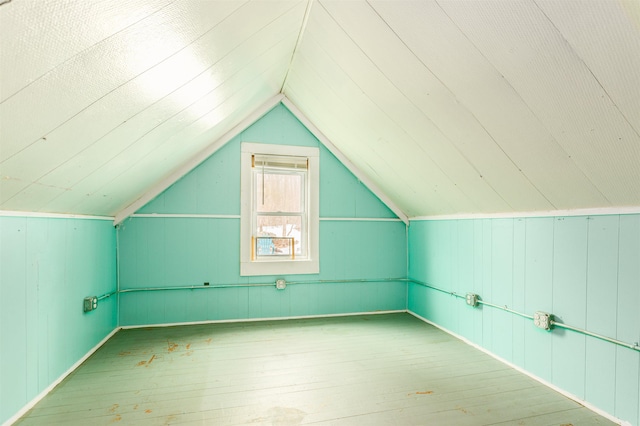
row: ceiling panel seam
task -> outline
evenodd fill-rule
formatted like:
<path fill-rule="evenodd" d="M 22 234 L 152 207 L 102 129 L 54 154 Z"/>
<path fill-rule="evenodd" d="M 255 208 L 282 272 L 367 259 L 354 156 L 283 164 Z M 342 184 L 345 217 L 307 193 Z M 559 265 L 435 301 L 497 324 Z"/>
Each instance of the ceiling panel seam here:
<path fill-rule="evenodd" d="M 284 93 L 284 91 L 288 78 L 290 72 L 295 59 L 296 54 L 298 50 L 304 36 L 311 9 L 313 4 L 313 0 L 308 0 L 307 4 L 296 42 L 292 52 L 285 76 L 284 76 L 282 84 L 280 88 L 280 93 Z"/>
<path fill-rule="evenodd" d="M 476 50 L 496 71 L 504 80 L 506 84 L 510 87 L 514 94 L 519 98 L 539 124 L 547 133 L 552 141 L 571 163 L 573 163 L 577 169 L 599 194 L 611 205 L 611 201 L 606 197 L 602 191 L 590 178 L 581 167 L 558 141 L 550 130 L 526 101 L 520 93 L 485 54 L 471 39 L 462 29 L 460 26 L 442 6 L 438 0 L 434 0 L 435 3 L 443 12 L 452 23 Z"/>

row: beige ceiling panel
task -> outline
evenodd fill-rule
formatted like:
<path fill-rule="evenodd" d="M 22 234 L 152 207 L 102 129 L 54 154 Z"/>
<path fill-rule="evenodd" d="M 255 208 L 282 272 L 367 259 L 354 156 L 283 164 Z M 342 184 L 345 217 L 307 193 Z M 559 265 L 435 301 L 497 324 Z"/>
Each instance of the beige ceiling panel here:
<path fill-rule="evenodd" d="M 326 2 L 326 8 L 341 27 L 346 29 L 366 57 L 373 62 L 384 80 L 363 88 L 393 119 L 427 150 L 435 161 L 471 196 L 482 211 L 537 210 L 542 209 L 547 210 L 553 207 L 518 169 L 477 120 L 456 98 L 455 94 L 436 78 L 426 65 L 417 58 L 368 4 L 357 2 Z M 351 65 L 356 61 L 337 58 L 344 65 Z M 358 78 L 359 82 L 367 82 L 367 79 Z M 356 54 L 350 54 L 350 58 L 357 58 Z M 364 72 L 356 72 L 357 77 Z"/>
<path fill-rule="evenodd" d="M 560 32 L 562 36 L 594 75 L 610 99 L 634 128 L 636 133 L 640 134 L 640 2 L 631 0 L 565 2 L 543 0 L 535 2 Z"/>
<path fill-rule="evenodd" d="M 170 63 L 175 55 L 182 56 L 187 46 L 198 47 L 197 42 L 215 30 L 217 25 L 227 17 L 236 25 L 229 25 L 229 34 L 224 34 L 216 40 L 223 45 L 241 30 L 243 24 L 250 28 L 259 28 L 274 20 L 293 7 L 303 8 L 296 2 L 275 2 L 257 2 L 237 8 L 242 4 L 237 2 L 176 2 L 101 43 L 97 44 L 56 68 L 26 88 L 17 95 L 0 104 L 0 115 L 3 121 L 2 139 L 3 143 L 2 158 L 12 155 L 55 129 L 114 90 L 144 73 L 152 78 L 145 79 L 149 84 L 148 90 L 162 90 L 163 84 L 175 74 L 180 74 L 180 67 L 166 68 L 165 61 Z M 207 52 L 194 51 L 195 56 Z M 192 58 L 192 62 L 197 62 L 198 58 Z M 28 109 L 31 114 L 23 114 Z"/>
<path fill-rule="evenodd" d="M 98 169 L 119 153 L 146 136 L 153 134 L 160 138 L 165 137 L 174 131 L 169 122 L 181 127 L 212 109 L 211 103 L 220 97 L 220 87 L 224 85 L 232 90 L 241 88 L 255 77 L 256 70 L 266 69 L 278 62 L 288 64 L 298 32 L 295 28 L 295 21 L 299 22 L 301 18 L 300 14 L 288 13 L 279 21 L 261 29 L 236 48 L 228 52 L 203 72 L 157 101 L 130 112 L 127 118 L 117 122 L 117 127 L 111 129 L 44 177 L 40 178 L 40 182 L 57 185 L 70 185 L 86 176 L 94 170 Z M 156 145 L 152 138 L 147 138 L 149 149 Z M 119 98 L 112 108 L 117 108 Z M 294 27 L 293 31 L 287 29 Z"/>
<path fill-rule="evenodd" d="M 592 72 L 543 12 L 533 2 L 523 1 L 507 2 L 445 2 L 441 3 L 447 14 L 492 64 L 500 71 L 571 158 L 612 205 L 640 205 L 640 137 L 611 100 Z"/>
<path fill-rule="evenodd" d="M 587 207 L 591 205 L 607 205 L 607 201 L 572 160 L 504 78 L 456 26 L 436 2 L 398 2 L 376 1 L 371 3 L 376 11 L 402 40 L 410 50 L 449 91 L 455 95 L 455 102 L 472 114 L 471 122 L 480 126 L 495 143 L 495 148 L 486 149 L 491 158 L 484 158 L 481 151 L 487 143 L 478 144 L 479 133 L 473 125 L 446 102 L 437 97 L 434 103 L 436 109 L 440 109 L 453 119 L 451 125 L 460 127 L 460 138 L 469 137 L 459 148 L 472 159 L 480 158 L 488 165 L 495 161 L 496 172 L 504 175 L 506 179 L 514 173 L 511 166 L 505 166 L 500 154 L 496 155 L 494 149 L 500 150 L 545 197 L 554 208 L 565 209 Z M 430 106 L 421 102 L 433 101 L 434 95 L 432 91 L 426 93 L 416 90 L 413 98 L 423 109 Z M 508 192 L 507 198 L 520 210 L 526 209 L 516 201 L 523 199 Z M 522 187 L 522 182 L 517 180 L 513 188 Z M 538 209 L 544 209 L 544 204 L 537 202 Z M 452 135 L 456 131 L 447 126 Z M 446 122 L 446 116 L 437 117 Z M 432 116 L 437 116 L 437 112 L 431 112 Z M 523 190 L 523 195 L 531 192 Z M 480 135 L 480 141 L 486 141 Z"/>
<path fill-rule="evenodd" d="M 95 0 L 41 1 L 16 1 L 0 9 L 0 26 L 4 35 L 0 39 L 0 102 L 5 100 L 69 59 L 161 10 L 175 0 L 126 0 L 115 2 L 108 0 Z"/>

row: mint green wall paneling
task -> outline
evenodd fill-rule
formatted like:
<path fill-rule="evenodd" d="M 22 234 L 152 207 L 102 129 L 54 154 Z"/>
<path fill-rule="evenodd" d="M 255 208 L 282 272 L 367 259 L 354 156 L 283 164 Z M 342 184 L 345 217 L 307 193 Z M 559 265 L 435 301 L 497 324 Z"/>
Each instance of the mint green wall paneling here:
<path fill-rule="evenodd" d="M 526 253 L 525 249 L 526 227 L 526 222 L 523 218 L 514 219 L 513 226 L 513 288 L 512 293 L 514 310 L 521 312 L 525 312 L 525 289 Z M 513 327 L 513 349 L 512 362 L 516 365 L 524 367 L 525 363 L 525 328 L 531 326 L 530 321 L 518 316 L 512 317 Z"/>
<path fill-rule="evenodd" d="M 198 202 L 196 212 L 202 214 L 217 214 L 240 215 L 240 176 L 238 168 L 240 161 L 239 141 L 232 141 L 220 149 L 215 155 L 198 167 L 197 172 L 197 190 Z"/>
<path fill-rule="evenodd" d="M 240 215 L 240 177 L 238 167 L 240 163 L 239 139 L 237 137 L 218 150 L 215 155 L 206 160 L 187 175 L 140 209 L 136 213 L 197 214 Z"/>
<path fill-rule="evenodd" d="M 174 184 L 172 190 L 164 192 L 164 208 L 172 213 L 180 214 L 198 212 L 198 195 L 197 191 L 198 185 L 198 169 L 196 169 L 194 173 L 190 173 L 185 176 Z"/>
<path fill-rule="evenodd" d="M 618 339 L 629 342 L 640 341 L 640 276 L 640 215 L 619 216 L 619 246 L 617 308 L 616 335 Z M 630 350 L 619 346 L 616 350 L 615 410 L 614 415 L 633 424 L 640 424 L 640 352 Z"/>
<path fill-rule="evenodd" d="M 404 223 L 400 222 L 337 221 L 320 221 L 320 273 L 321 279 L 338 279 L 389 278 L 404 277 L 406 273 L 406 235 Z"/>
<path fill-rule="evenodd" d="M 456 243 L 457 249 L 455 255 L 456 259 L 454 271 L 454 282 L 457 282 L 457 290 L 460 294 L 464 295 L 475 292 L 474 277 L 474 269 L 473 246 L 474 244 L 473 221 L 465 220 L 457 221 L 456 234 Z M 457 326 L 458 333 L 471 341 L 475 341 L 474 328 L 475 321 L 479 316 L 477 310 L 471 307 L 465 306 L 466 309 L 457 308 L 453 312 L 459 312 Z M 464 304 L 465 303 L 461 300 L 456 303 Z"/>
<path fill-rule="evenodd" d="M 623 347 L 619 347 L 614 349 L 616 350 L 616 359 L 615 398 L 614 415 L 619 418 L 628 422 L 633 425 L 640 424 L 640 384 L 638 383 L 640 379 L 640 353 Z"/>
<path fill-rule="evenodd" d="M 611 336 L 616 334 L 617 281 L 618 281 L 619 216 L 600 216 L 589 218 L 588 225 L 587 305 L 587 329 L 600 334 Z M 589 338 L 586 343 L 586 399 L 608 412 L 613 412 L 615 408 L 614 400 L 615 394 L 615 347 L 604 342 Z"/>
<path fill-rule="evenodd" d="M 453 282 L 460 282 L 471 257 L 476 292 L 489 302 L 506 305 L 510 295 L 514 310 L 531 314 L 537 310 L 550 311 L 569 324 L 580 327 L 586 325 L 589 330 L 631 342 L 638 341 L 640 321 L 637 308 L 640 298 L 640 215 L 557 218 L 522 218 L 512 220 L 512 255 L 508 253 L 509 231 L 504 229 L 505 220 L 458 220 L 456 246 L 451 251 L 453 263 L 437 262 L 430 255 L 433 247 L 440 244 L 440 239 L 453 234 L 447 231 L 449 225 L 443 221 L 412 222 L 409 232 L 410 275 L 418 279 L 416 271 L 432 276 L 445 276 L 452 272 Z M 511 315 L 512 334 L 512 361 L 538 376 L 633 424 L 638 424 L 638 408 L 640 356 L 637 352 L 557 327 L 551 333 L 535 328 L 530 320 Z M 408 295 L 408 308 L 444 327 L 448 318 L 439 310 L 444 306 L 461 314 L 457 317 L 462 321 L 467 311 L 481 315 L 471 325 L 459 323 L 457 333 L 475 327 L 483 347 L 499 355 L 500 347 L 508 339 L 496 322 L 509 319 L 510 315 L 494 309 L 489 318 L 487 307 L 470 309 L 464 303 L 447 305 L 446 295 L 410 283 Z M 422 272 L 415 262 L 418 257 L 430 264 Z M 509 270 L 511 264 L 512 286 L 506 287 Z M 492 326 L 481 326 L 491 320 Z"/>
<path fill-rule="evenodd" d="M 479 293 L 480 297 L 486 300 L 491 301 L 493 297 L 492 268 L 491 270 L 492 260 L 492 221 L 488 219 L 481 221 L 482 226 L 481 230 L 482 234 L 481 243 L 481 276 L 482 289 Z M 493 308 L 482 306 L 483 321 L 482 322 L 482 345 L 491 350 L 493 346 L 493 339 L 492 335 L 493 325 L 493 319 L 495 312 Z"/>
<path fill-rule="evenodd" d="M 584 328 L 586 317 L 586 300 L 587 290 L 586 286 L 587 256 L 587 226 L 588 220 L 584 217 L 563 217 L 555 219 L 554 225 L 553 294 L 553 311 L 557 321 Z M 557 327 L 551 335 L 553 348 L 555 354 L 552 372 L 553 383 L 579 397 L 584 399 L 585 377 L 585 357 L 586 341 L 584 336 Z"/>
<path fill-rule="evenodd" d="M 241 133 L 241 137 L 242 141 L 274 144 L 308 146 L 317 146 L 317 139 L 281 104 L 274 108 L 259 120 Z"/>
<path fill-rule="evenodd" d="M 553 237 L 554 218 L 531 218 L 526 220 L 526 236 L 525 247 L 526 252 L 525 269 L 525 312 L 530 315 L 537 311 L 553 312 L 552 299 Z M 535 328 L 530 322 L 525 329 L 525 367 L 534 374 L 546 380 L 551 380 L 552 351 L 551 340 L 548 332 Z"/>
<path fill-rule="evenodd" d="M 426 307 L 427 293 L 427 288 L 423 286 L 413 283 L 409 283 L 407 293 L 407 306 L 408 310 L 428 319 Z"/>
<path fill-rule="evenodd" d="M 26 218 L 0 218 L 0 254 L 1 258 L 0 279 L 0 301 L 2 308 L 0 312 L 0 398 L 2 410 L 0 417 L 0 423 L 20 409 L 28 400 L 26 384 L 27 364 L 25 358 L 27 347 L 26 309 L 26 281 L 25 272 L 27 268 L 26 251 Z"/>
<path fill-rule="evenodd" d="M 320 153 L 321 183 L 320 196 L 320 217 L 326 217 L 395 218 L 395 214 L 371 192 L 325 148 L 321 146 Z"/>
<path fill-rule="evenodd" d="M 513 218 L 492 221 L 491 249 L 492 303 L 504 306 L 513 306 L 513 289 L 512 285 L 513 275 Z M 492 343 L 493 353 L 511 362 L 513 355 L 513 326 L 512 315 L 502 311 L 494 310 L 491 335 L 494 337 Z"/>
<path fill-rule="evenodd" d="M 0 222 L 0 334 L 0 422 L 4 422 L 66 371 L 114 328 L 116 307 L 113 300 L 100 301 L 98 310 L 87 314 L 82 313 L 82 300 L 84 296 L 99 295 L 115 289 L 115 233 L 111 222 L 70 219 L 23 218 L 1 217 Z"/>
<path fill-rule="evenodd" d="M 426 276 L 426 238 L 426 226 L 427 222 L 411 222 L 409 227 L 408 242 L 408 256 L 409 260 L 408 264 L 409 268 L 408 273 L 409 277 L 418 280 L 424 281 Z"/>
<path fill-rule="evenodd" d="M 206 220 L 202 221 L 176 218 L 164 221 L 164 240 L 162 243 L 165 252 L 163 258 L 157 258 L 165 264 L 165 280 L 163 284 L 172 286 L 189 285 L 197 285 L 202 284 L 199 279 L 196 283 L 193 271 L 195 264 L 192 260 L 195 256 L 199 257 L 203 251 L 207 250 L 206 246 L 203 247 L 195 236 L 198 232 L 194 232 L 193 228 L 206 229 Z"/>
<path fill-rule="evenodd" d="M 353 175 L 326 149 L 320 149 L 320 156 L 321 181 L 320 194 L 320 217 L 356 217 L 356 197 L 354 196 L 358 191 L 357 187 L 358 183 Z"/>
<path fill-rule="evenodd" d="M 479 220 L 473 222 L 473 249 L 472 253 L 474 269 L 474 275 L 472 292 L 479 295 L 481 298 L 484 297 L 483 291 L 484 265 L 484 257 L 483 252 L 484 242 L 483 221 Z M 473 326 L 474 330 L 473 336 L 471 340 L 475 343 L 482 345 L 483 341 L 484 319 L 486 310 L 481 305 L 477 309 L 479 315 L 475 315 L 476 319 Z"/>
<path fill-rule="evenodd" d="M 313 146 L 319 146 L 321 155 L 320 195 L 321 201 L 321 217 L 346 217 L 381 218 L 394 217 L 392 212 L 369 191 L 283 106 L 279 105 L 215 153 L 196 168 L 136 213 L 167 213 L 236 215 L 240 213 L 239 185 L 240 145 L 242 141 Z M 277 276 L 239 277 L 239 251 L 240 220 L 216 218 L 131 218 L 119 227 L 121 288 L 202 285 L 206 280 L 210 285 L 274 282 Z M 364 309 L 403 309 L 406 305 L 406 283 L 345 283 L 341 284 L 312 284 L 289 288 L 283 292 L 276 292 L 273 287 L 220 290 L 212 289 L 201 292 L 173 291 L 123 295 L 121 303 L 121 325 L 162 323 L 169 320 L 178 322 L 230 318 L 248 318 L 354 312 Z M 373 279 L 378 278 L 405 277 L 407 260 L 406 228 L 403 222 L 337 221 L 326 220 L 320 222 L 320 275 L 286 276 L 287 281 L 308 280 Z M 205 295 L 211 303 L 193 303 L 198 294 Z"/>

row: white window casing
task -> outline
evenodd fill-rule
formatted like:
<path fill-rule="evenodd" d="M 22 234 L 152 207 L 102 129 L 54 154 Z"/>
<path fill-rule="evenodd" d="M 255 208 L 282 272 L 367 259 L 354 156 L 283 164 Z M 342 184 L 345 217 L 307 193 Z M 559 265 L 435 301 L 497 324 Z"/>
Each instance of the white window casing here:
<path fill-rule="evenodd" d="M 240 276 L 306 274 L 319 274 L 319 149 L 314 147 L 291 146 L 253 143 L 241 143 L 241 241 Z M 300 195 L 299 207 L 297 199 L 287 201 L 288 211 L 260 209 L 259 202 L 260 197 L 264 200 L 264 186 L 269 175 L 278 176 L 292 182 L 301 182 L 299 191 L 295 193 Z M 300 234 L 294 243 L 294 237 L 264 237 L 258 231 L 258 222 L 268 220 L 269 217 L 276 217 L 285 223 L 295 222 Z M 291 248 L 278 249 L 282 254 L 269 251 L 265 244 L 270 244 L 274 248 L 272 241 L 277 241 L 279 246 L 287 245 L 290 239 Z"/>

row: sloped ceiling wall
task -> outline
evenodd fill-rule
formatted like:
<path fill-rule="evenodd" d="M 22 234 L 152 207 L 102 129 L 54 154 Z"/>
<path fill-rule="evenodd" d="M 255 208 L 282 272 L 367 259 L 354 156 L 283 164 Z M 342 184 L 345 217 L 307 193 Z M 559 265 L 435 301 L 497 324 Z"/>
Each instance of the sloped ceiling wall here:
<path fill-rule="evenodd" d="M 408 216 L 633 206 L 640 206 L 640 5 L 632 0 L 420 1 L 228 1 L 134 0 L 122 1 L 0 0 L 0 195 L 0 209 L 102 215 L 115 215 L 185 164 L 281 92 L 378 187 Z"/>

